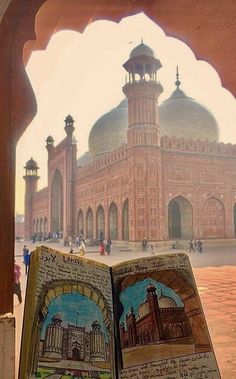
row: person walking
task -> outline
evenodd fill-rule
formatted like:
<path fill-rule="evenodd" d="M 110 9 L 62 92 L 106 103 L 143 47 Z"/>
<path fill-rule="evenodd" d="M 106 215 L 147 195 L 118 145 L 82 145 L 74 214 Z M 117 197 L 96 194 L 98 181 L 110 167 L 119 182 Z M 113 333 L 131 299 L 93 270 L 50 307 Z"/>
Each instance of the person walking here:
<path fill-rule="evenodd" d="M 14 261 L 14 278 L 13 289 L 13 293 L 17 295 L 19 303 L 22 303 L 22 297 L 20 281 L 21 272 L 20 271 L 21 269 L 19 265 L 17 265 Z"/>
<path fill-rule="evenodd" d="M 28 274 L 28 270 L 30 262 L 30 254 L 28 248 L 24 256 L 25 271 L 25 275 L 26 275 Z"/>
<path fill-rule="evenodd" d="M 154 245 L 152 242 L 150 245 L 151 252 L 151 256 L 154 256 L 155 255 L 154 250 Z"/>
<path fill-rule="evenodd" d="M 79 247 L 79 252 L 81 256 L 84 256 L 86 252 L 86 249 L 85 244 L 83 240 L 82 239 Z"/>
<path fill-rule="evenodd" d="M 99 251 L 101 256 L 103 256 L 105 251 L 105 245 L 103 240 L 102 240 L 99 245 Z"/>
<path fill-rule="evenodd" d="M 147 248 L 148 241 L 147 240 L 145 236 L 144 239 L 142 241 L 142 251 L 145 252 L 146 252 Z"/>
<path fill-rule="evenodd" d="M 23 264 L 24 262 L 24 257 L 27 252 L 29 252 L 29 251 L 26 245 L 23 246 L 23 252 L 22 250 L 23 256 Z"/>
<path fill-rule="evenodd" d="M 108 239 L 106 245 L 106 251 L 109 256 L 111 252 L 111 250 L 112 244 L 110 239 Z"/>
<path fill-rule="evenodd" d="M 189 252 L 195 252 L 194 248 L 194 244 L 192 238 L 189 242 Z"/>
<path fill-rule="evenodd" d="M 199 238 L 198 243 L 198 252 L 202 254 L 203 252 L 203 247 L 202 242 Z"/>

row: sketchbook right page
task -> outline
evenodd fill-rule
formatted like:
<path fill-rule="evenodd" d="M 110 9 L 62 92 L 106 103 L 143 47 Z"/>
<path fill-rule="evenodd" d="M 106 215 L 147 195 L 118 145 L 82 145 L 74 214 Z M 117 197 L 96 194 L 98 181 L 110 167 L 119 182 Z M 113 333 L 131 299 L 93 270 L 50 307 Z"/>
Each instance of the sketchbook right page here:
<path fill-rule="evenodd" d="M 203 378 L 218 379 L 220 375 L 207 327 L 190 263 L 187 254 L 176 253 L 160 256 L 143 258 L 119 264 L 112 268 L 115 312 L 114 316 L 116 329 L 116 347 L 118 378 L 123 379 L 141 379 L 160 378 L 171 379 L 190 378 L 199 379 Z"/>

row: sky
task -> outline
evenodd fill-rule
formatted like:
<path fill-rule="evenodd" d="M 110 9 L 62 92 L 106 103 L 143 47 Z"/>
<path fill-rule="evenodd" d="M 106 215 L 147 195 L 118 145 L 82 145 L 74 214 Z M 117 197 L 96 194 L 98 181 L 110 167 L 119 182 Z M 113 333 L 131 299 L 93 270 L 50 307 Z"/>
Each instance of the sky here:
<path fill-rule="evenodd" d="M 129 57 L 131 50 L 139 44 L 143 38 L 144 43 L 151 47 L 162 64 L 162 68 L 158 72 L 158 79 L 165 89 L 159 99 L 159 103 L 168 98 L 175 89 L 176 68 L 178 64 L 182 91 L 206 106 L 214 115 L 218 123 L 220 131 L 220 141 L 236 143 L 235 123 L 236 119 L 236 102 L 234 96 L 228 91 L 221 87 L 221 80 L 214 68 L 206 62 L 197 60 L 192 50 L 183 42 L 174 38 L 166 36 L 163 30 L 142 13 L 135 16 L 125 18 L 118 24 L 108 21 L 97 21 L 89 25 L 83 33 L 68 31 L 59 32 L 53 35 L 46 50 L 32 53 L 26 69 L 37 100 L 37 114 L 18 143 L 17 147 L 16 178 L 16 213 L 24 213 L 24 166 L 32 156 L 40 166 L 38 189 L 44 188 L 47 184 L 47 152 L 45 148 L 47 135 L 53 135 L 55 145 L 65 137 L 64 120 L 67 115 L 71 114 L 75 121 L 75 134 L 78 144 L 78 157 L 88 150 L 88 136 L 93 125 L 102 115 L 118 105 L 125 96 L 122 92 L 122 87 L 125 83 L 126 72 L 122 66 Z"/>
<path fill-rule="evenodd" d="M 101 325 L 101 329 L 107 338 L 107 330 L 103 321 L 102 313 L 100 309 L 94 301 L 85 296 L 78 293 L 74 293 L 72 294 L 64 294 L 60 296 L 55 297 L 51 302 L 49 306 L 47 315 L 44 322 L 42 330 L 41 338 L 44 338 L 47 325 L 49 325 L 52 321 L 52 317 L 58 314 L 61 316 L 62 321 L 62 325 L 66 328 L 68 327 L 68 323 L 72 325 L 76 325 L 81 327 L 85 327 L 85 330 L 88 332 L 92 330 L 91 326 L 94 321 L 98 321 Z"/>

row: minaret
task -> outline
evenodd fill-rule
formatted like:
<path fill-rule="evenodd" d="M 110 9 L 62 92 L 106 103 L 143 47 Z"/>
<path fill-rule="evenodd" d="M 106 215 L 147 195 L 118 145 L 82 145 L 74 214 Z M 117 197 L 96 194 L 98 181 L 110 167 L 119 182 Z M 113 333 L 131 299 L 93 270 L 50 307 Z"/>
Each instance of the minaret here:
<path fill-rule="evenodd" d="M 68 137 L 72 137 L 75 127 L 74 129 L 74 120 L 72 116 L 70 115 L 68 115 L 65 120 L 65 126 L 64 128 Z"/>
<path fill-rule="evenodd" d="M 91 348 L 90 355 L 90 359 L 93 361 L 104 361 L 105 359 L 105 338 L 104 334 L 101 330 L 101 326 L 97 320 L 95 320 L 92 325 L 92 329 L 90 333 Z"/>
<path fill-rule="evenodd" d="M 160 61 L 154 57 L 154 52 L 143 42 L 131 52 L 129 59 L 123 66 L 129 74 L 128 81 L 123 88 L 123 91 L 128 99 L 128 112 L 129 118 L 128 141 L 128 145 L 151 145 L 160 146 L 160 130 L 158 124 L 158 98 L 163 91 L 163 87 L 161 85 L 156 79 L 156 72 L 162 67 Z"/>
<path fill-rule="evenodd" d="M 65 205 L 66 203 L 65 210 L 66 214 L 65 215 L 65 230 L 66 235 L 71 236 L 75 235 L 74 225 L 76 225 L 75 216 L 76 218 L 75 212 L 76 206 L 75 201 L 74 190 L 74 183 L 76 170 L 77 160 L 77 147 L 76 140 L 73 134 L 74 130 L 75 130 L 74 125 L 74 121 L 73 116 L 69 115 L 64 120 L 65 124 L 64 128 L 67 134 L 66 141 L 66 194 Z"/>
<path fill-rule="evenodd" d="M 155 56 L 153 50 L 142 42 L 137 47 L 133 49 L 128 60 L 123 66 L 128 73 L 128 81 L 122 89 L 128 100 L 128 130 L 127 134 L 128 148 L 129 185 L 130 195 L 129 202 L 130 210 L 129 214 L 130 236 L 130 241 L 140 241 L 145 237 L 149 240 L 158 240 L 163 239 L 162 220 L 163 216 L 162 183 L 160 142 L 160 130 L 158 120 L 158 98 L 163 91 L 163 87 L 157 80 L 157 71 L 162 67 L 160 62 Z"/>
<path fill-rule="evenodd" d="M 37 191 L 37 185 L 39 177 L 38 174 L 38 170 L 39 168 L 36 162 L 36 160 L 35 162 L 31 156 L 31 160 L 27 161 L 25 168 L 24 166 L 25 172 L 24 178 L 25 182 L 25 238 L 26 240 L 30 240 L 34 232 L 33 228 L 32 211 L 33 198 L 35 194 Z"/>
<path fill-rule="evenodd" d="M 51 153 L 54 149 L 54 140 L 52 136 L 50 135 L 49 135 L 46 140 L 46 149 L 47 149 L 49 156 Z"/>
<path fill-rule="evenodd" d="M 62 359 L 63 349 L 63 340 L 64 328 L 63 330 L 61 315 L 57 314 L 52 317 L 52 322 L 47 326 L 46 330 L 44 343 L 43 350 L 43 356 L 46 358 L 56 359 L 58 360 Z"/>
<path fill-rule="evenodd" d="M 157 341 L 163 340 L 164 336 L 162 322 L 160 310 L 156 293 L 156 287 L 152 284 L 150 283 L 147 288 L 147 301 L 149 305 L 149 310 L 151 314 L 152 318 L 152 337 L 154 342 L 159 342 Z"/>

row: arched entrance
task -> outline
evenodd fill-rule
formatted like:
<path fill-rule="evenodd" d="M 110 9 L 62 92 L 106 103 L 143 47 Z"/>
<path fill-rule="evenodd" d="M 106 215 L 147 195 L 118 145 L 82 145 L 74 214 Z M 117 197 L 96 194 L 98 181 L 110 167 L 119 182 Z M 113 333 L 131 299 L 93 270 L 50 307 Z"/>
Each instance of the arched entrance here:
<path fill-rule="evenodd" d="M 87 212 L 86 219 L 86 237 L 90 239 L 93 238 L 93 212 L 91 208 L 89 208 Z"/>
<path fill-rule="evenodd" d="M 105 215 L 103 207 L 100 205 L 97 210 L 96 219 L 96 237 L 99 239 L 102 234 L 103 238 L 105 235 Z"/>
<path fill-rule="evenodd" d="M 234 235 L 236 238 L 236 204 L 235 202 L 233 210 L 234 224 Z"/>
<path fill-rule="evenodd" d="M 44 229 L 43 234 L 45 238 L 48 232 L 48 224 L 46 216 L 44 219 Z"/>
<path fill-rule="evenodd" d="M 190 202 L 185 198 L 181 196 L 178 196 L 170 201 L 168 208 L 168 219 L 169 235 L 169 239 L 178 239 L 176 238 L 187 239 L 193 237 L 193 217 L 192 206 Z"/>
<path fill-rule="evenodd" d="M 77 235 L 81 235 L 80 234 L 84 235 L 84 218 L 83 211 L 81 210 L 79 210 L 77 220 Z"/>
<path fill-rule="evenodd" d="M 126 199 L 123 205 L 122 212 L 122 239 L 125 240 L 129 240 L 129 204 L 128 199 Z"/>
<path fill-rule="evenodd" d="M 63 197 L 63 179 L 61 174 L 59 170 L 56 170 L 53 180 L 51 188 L 51 232 L 54 232 L 63 231 L 63 212 L 64 208 Z"/>
<path fill-rule="evenodd" d="M 117 240 L 118 238 L 118 209 L 115 203 L 113 201 L 110 206 L 108 216 L 109 228 L 109 236 L 111 239 L 112 240 Z"/>
<path fill-rule="evenodd" d="M 72 360 L 78 361 L 81 360 L 80 349 L 81 351 L 80 347 L 80 344 L 78 342 L 74 342 L 72 345 Z"/>
<path fill-rule="evenodd" d="M 224 238 L 225 232 L 225 226 L 224 207 L 222 202 L 218 199 L 214 197 L 211 197 L 204 202 L 202 209 L 202 218 L 201 222 L 202 228 L 202 237 L 209 238 Z"/>

